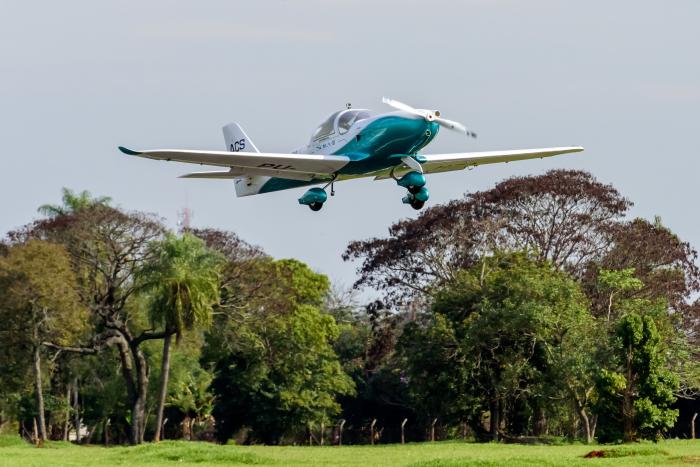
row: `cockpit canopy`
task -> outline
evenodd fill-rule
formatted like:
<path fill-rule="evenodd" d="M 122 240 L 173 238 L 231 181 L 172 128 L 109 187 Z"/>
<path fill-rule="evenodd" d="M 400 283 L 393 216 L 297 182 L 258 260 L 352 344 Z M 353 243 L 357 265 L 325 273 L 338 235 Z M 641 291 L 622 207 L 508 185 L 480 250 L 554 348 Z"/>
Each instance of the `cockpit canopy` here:
<path fill-rule="evenodd" d="M 340 110 L 332 114 L 323 122 L 319 125 L 312 135 L 311 139 L 313 142 L 325 139 L 337 133 L 340 135 L 345 134 L 358 121 L 369 118 L 372 115 L 366 110 L 356 109 Z"/>

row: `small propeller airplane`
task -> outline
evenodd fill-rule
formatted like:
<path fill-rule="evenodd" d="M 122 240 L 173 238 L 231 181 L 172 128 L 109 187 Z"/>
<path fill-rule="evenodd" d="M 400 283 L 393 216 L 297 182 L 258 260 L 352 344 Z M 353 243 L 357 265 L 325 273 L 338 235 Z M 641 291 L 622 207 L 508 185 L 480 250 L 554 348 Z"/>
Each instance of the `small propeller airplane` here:
<path fill-rule="evenodd" d="M 334 194 L 334 182 L 371 176 L 376 180 L 391 178 L 408 191 L 401 201 L 419 211 L 429 198 L 425 174 L 460 170 L 486 164 L 541 158 L 582 151 L 580 146 L 442 154 L 418 154 L 421 150 L 434 139 L 441 127 L 473 137 L 477 136 L 460 123 L 445 118 L 436 110 L 418 109 L 393 99 L 383 98 L 383 102 L 397 110 L 372 116 L 368 110 L 347 108 L 332 114 L 315 129 L 308 144 L 290 153 L 261 153 L 239 124 L 233 122 L 223 127 L 227 151 L 164 149 L 136 151 L 119 146 L 124 154 L 154 159 L 226 167 L 228 170 L 188 173 L 180 178 L 233 179 L 237 196 L 241 197 L 306 186 L 323 184 L 325 186 L 309 188 L 298 200 L 300 204 L 309 206 L 314 212 L 320 210 L 328 199 L 327 188 Z"/>

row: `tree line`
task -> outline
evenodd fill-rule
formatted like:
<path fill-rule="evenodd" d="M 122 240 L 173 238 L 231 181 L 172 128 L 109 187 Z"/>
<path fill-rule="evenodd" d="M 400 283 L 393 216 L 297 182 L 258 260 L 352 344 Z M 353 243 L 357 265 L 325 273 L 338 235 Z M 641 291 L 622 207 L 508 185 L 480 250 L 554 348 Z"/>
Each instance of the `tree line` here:
<path fill-rule="evenodd" d="M 230 232 L 207 228 L 170 232 L 156 216 L 116 208 L 110 199 L 64 190 L 63 204 L 41 206 L 41 218 L 7 234 L 0 246 L 0 423 L 39 443 L 47 439 L 69 439 L 85 443 L 130 443 L 173 438 L 278 444 L 316 442 L 366 443 L 465 437 L 481 441 L 562 438 L 608 442 L 687 434 L 700 382 L 698 362 L 700 273 L 696 251 L 660 222 L 628 217 L 631 201 L 585 172 L 554 170 L 538 176 L 508 178 L 487 191 L 467 193 L 464 198 L 427 209 L 416 218 L 394 222 L 385 237 L 350 242 L 342 257 L 359 265 L 355 289 L 369 287 L 382 298 L 364 305 L 298 260 L 274 258 Z"/>

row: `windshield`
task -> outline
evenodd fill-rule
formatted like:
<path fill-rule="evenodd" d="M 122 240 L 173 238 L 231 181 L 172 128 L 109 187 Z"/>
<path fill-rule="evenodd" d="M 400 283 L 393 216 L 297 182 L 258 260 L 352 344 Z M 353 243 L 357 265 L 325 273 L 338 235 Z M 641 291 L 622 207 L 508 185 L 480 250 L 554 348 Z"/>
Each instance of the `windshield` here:
<path fill-rule="evenodd" d="M 341 114 L 338 120 L 338 132 L 342 134 L 346 133 L 352 126 L 356 122 L 370 117 L 370 115 L 367 111 L 361 110 L 347 110 Z"/>
<path fill-rule="evenodd" d="M 334 122 L 337 116 L 341 111 L 332 114 L 322 123 L 318 127 L 314 132 L 312 136 L 312 140 L 315 141 L 326 138 L 331 135 L 335 132 L 334 127 Z"/>

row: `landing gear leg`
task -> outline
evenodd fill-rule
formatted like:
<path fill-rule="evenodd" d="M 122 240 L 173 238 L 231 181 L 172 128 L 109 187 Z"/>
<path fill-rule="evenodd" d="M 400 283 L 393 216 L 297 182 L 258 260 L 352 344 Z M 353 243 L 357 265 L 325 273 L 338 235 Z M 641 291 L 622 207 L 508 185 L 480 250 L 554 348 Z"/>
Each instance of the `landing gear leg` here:
<path fill-rule="evenodd" d="M 334 182 L 336 179 L 338 174 L 336 173 L 335 173 L 329 183 L 328 183 L 323 187 L 323 191 L 324 190 L 330 186 L 330 196 L 334 196 L 335 194 L 334 186 Z"/>

